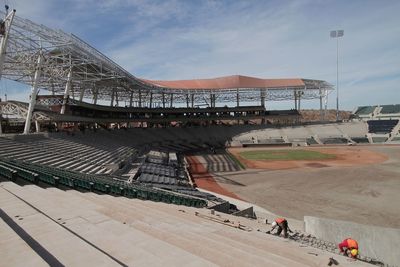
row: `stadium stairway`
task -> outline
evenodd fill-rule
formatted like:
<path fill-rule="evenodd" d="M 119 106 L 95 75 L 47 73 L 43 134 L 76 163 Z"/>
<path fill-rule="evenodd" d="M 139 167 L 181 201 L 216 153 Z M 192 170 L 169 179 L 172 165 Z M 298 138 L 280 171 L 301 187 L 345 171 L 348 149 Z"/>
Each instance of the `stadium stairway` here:
<path fill-rule="evenodd" d="M 319 145 L 323 145 L 323 143 L 318 136 L 319 135 L 313 135 L 312 137 Z"/>
<path fill-rule="evenodd" d="M 216 154 L 201 154 L 197 155 L 197 157 L 207 170 L 209 172 L 232 172 L 239 171 L 240 167 L 229 157 L 225 151 L 221 151 L 219 149 Z"/>
<path fill-rule="evenodd" d="M 194 213 L 211 216 L 208 210 L 177 206 L 91 193 L 82 193 L 74 190 L 64 191 L 54 188 L 43 188 L 33 185 L 18 185 L 8 181 L 0 180 L 0 203 L 2 219 L 0 223 L 0 257 L 7 266 L 25 266 L 28 261 L 31 266 L 62 266 L 217 266 L 321 266 L 327 264 L 329 257 L 333 256 L 339 261 L 341 266 L 366 266 L 360 262 L 349 263 L 345 258 L 311 248 L 298 247 L 298 244 L 256 231 L 259 227 L 266 232 L 265 224 L 240 217 L 240 223 L 254 229 L 249 232 L 209 220 Z M 217 213 L 220 217 L 237 223 L 237 217 Z M 30 238 L 20 239 L 21 233 Z M 311 255 L 310 252 L 317 252 L 318 256 Z"/>

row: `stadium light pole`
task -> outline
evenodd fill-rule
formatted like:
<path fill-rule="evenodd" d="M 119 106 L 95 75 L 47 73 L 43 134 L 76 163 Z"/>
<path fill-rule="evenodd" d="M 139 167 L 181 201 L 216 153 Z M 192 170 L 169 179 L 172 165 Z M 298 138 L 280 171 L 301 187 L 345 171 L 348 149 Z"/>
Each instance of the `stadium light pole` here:
<path fill-rule="evenodd" d="M 337 91 L 336 104 L 336 121 L 340 120 L 339 119 L 339 69 L 338 65 L 339 59 L 339 38 L 343 37 L 344 33 L 344 30 L 332 30 L 334 31 L 330 31 L 330 37 L 332 38 L 336 38 L 337 42 L 337 56 L 336 60 L 337 65 L 336 86 Z"/>

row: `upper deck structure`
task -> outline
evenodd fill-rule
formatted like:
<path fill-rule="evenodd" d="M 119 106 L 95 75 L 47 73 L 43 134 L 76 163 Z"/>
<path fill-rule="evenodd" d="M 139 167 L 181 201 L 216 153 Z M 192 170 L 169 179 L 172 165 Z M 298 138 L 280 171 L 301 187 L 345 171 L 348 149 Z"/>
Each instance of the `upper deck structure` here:
<path fill-rule="evenodd" d="M 295 100 L 295 109 L 300 105 L 300 99 L 320 99 L 321 107 L 323 99 L 333 89 L 332 85 L 324 81 L 298 78 L 284 79 L 264 79 L 238 75 L 208 79 L 183 80 L 175 81 L 157 81 L 140 78 L 133 75 L 95 48 L 73 34 L 68 34 L 60 30 L 55 30 L 50 28 L 16 16 L 16 10 L 9 12 L 0 12 L 4 17 L 1 30 L 0 63 L 0 77 L 23 83 L 32 86 L 32 91 L 30 107 L 27 113 L 27 120 L 26 131 L 32 116 L 38 90 L 47 91 L 54 95 L 65 95 L 61 103 L 50 103 L 66 105 L 68 98 L 89 102 L 95 104 L 100 100 L 109 102 L 111 106 L 121 106 L 136 107 L 172 107 L 176 104 L 182 104 L 186 103 L 187 107 L 207 105 L 214 108 L 217 103 L 233 103 L 240 107 L 240 102 L 254 102 L 261 106 L 265 106 L 265 101 Z M 65 113 L 65 108 L 61 108 L 61 113 Z"/>

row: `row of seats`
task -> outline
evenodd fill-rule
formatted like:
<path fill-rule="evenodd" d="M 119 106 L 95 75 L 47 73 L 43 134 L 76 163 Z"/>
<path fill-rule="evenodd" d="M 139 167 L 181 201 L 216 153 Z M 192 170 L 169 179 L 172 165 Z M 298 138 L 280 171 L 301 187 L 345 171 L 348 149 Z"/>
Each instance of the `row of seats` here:
<path fill-rule="evenodd" d="M 162 184 L 158 184 L 157 187 L 166 190 L 176 192 L 182 194 L 188 195 L 199 198 L 205 199 L 209 201 L 216 202 L 225 202 L 226 200 L 219 198 L 212 194 L 205 192 L 199 191 L 198 189 L 186 186 L 174 185 Z"/>
<path fill-rule="evenodd" d="M 204 199 L 215 202 L 223 202 L 225 201 L 211 194 L 199 191 L 198 189 L 194 188 L 190 185 L 189 181 L 181 155 L 177 154 L 173 163 L 167 159 L 171 154 L 154 151 L 150 151 L 146 156 L 144 161 L 139 168 L 136 177 L 136 181 L 142 184 L 182 194 Z M 149 159 L 153 159 L 150 164 Z M 156 163 L 153 161 L 159 161 Z"/>
<path fill-rule="evenodd" d="M 369 143 L 369 141 L 367 137 L 351 137 L 351 141 L 352 140 L 357 143 Z"/>
<path fill-rule="evenodd" d="M 380 113 L 385 114 L 393 114 L 400 113 L 400 104 L 395 104 L 397 105 L 381 105 L 382 109 L 381 109 Z"/>
<path fill-rule="evenodd" d="M 399 114 L 400 112 L 400 104 L 396 104 L 394 105 L 379 105 L 380 109 L 377 110 L 376 113 L 377 112 L 376 116 L 379 117 L 380 115 L 389 114 Z M 359 115 L 363 116 L 368 115 L 372 115 L 378 106 L 361 106 L 357 108 L 358 109 L 354 112 L 353 116 L 359 116 Z"/>
<path fill-rule="evenodd" d="M 144 183 L 159 184 L 163 184 L 188 186 L 189 185 L 187 181 L 161 175 L 144 173 L 141 173 L 137 179 L 137 181 Z"/>
<path fill-rule="evenodd" d="M 93 175 L 79 173 L 24 162 L 1 158 L 0 161 L 0 174 L 9 179 L 15 180 L 17 177 L 34 183 L 43 182 L 57 187 L 62 186 L 100 192 L 109 194 L 113 194 L 123 196 L 130 198 L 138 198 L 146 200 L 159 201 L 167 203 L 197 207 L 203 207 L 207 205 L 207 201 L 186 196 L 158 190 L 153 188 L 146 187 L 138 184 L 129 184 L 122 181 L 109 179 Z"/>
<path fill-rule="evenodd" d="M 321 140 L 323 144 L 345 144 L 349 142 L 349 140 L 345 138 L 335 137 L 332 137 L 328 138 L 320 138 L 320 140 Z"/>
<path fill-rule="evenodd" d="M 145 173 L 161 175 L 171 177 L 175 177 L 177 176 L 177 172 L 176 169 L 170 166 L 158 164 L 150 163 L 144 163 L 140 166 L 139 170 L 141 173 Z"/>
<path fill-rule="evenodd" d="M 37 135 L 35 139 L 28 136 L 21 136 L 0 138 L 0 156 L 31 162 L 37 164 L 45 165 L 87 173 L 107 174 L 113 171 L 109 166 L 118 165 L 122 162 L 136 155 L 137 151 L 135 148 L 120 147 L 114 151 L 101 149 L 96 146 L 92 146 L 56 138 L 48 138 L 42 135 Z"/>
<path fill-rule="evenodd" d="M 315 139 L 314 137 L 309 137 L 311 138 L 306 138 L 306 141 L 308 145 L 317 145 L 318 143 Z"/>
<path fill-rule="evenodd" d="M 393 129 L 399 122 L 399 120 L 370 120 L 366 122 L 368 123 L 368 129 L 369 133 L 373 133 L 382 134 L 390 133 Z"/>
<path fill-rule="evenodd" d="M 281 144 L 285 143 L 285 140 L 284 140 L 280 138 L 269 138 L 267 139 L 258 139 L 258 143 L 261 144 Z"/>
<path fill-rule="evenodd" d="M 367 115 L 373 113 L 376 107 L 377 106 L 361 106 L 359 107 L 358 107 L 356 111 L 353 113 L 356 115 Z"/>
<path fill-rule="evenodd" d="M 137 174 L 136 174 L 138 182 L 152 184 L 156 186 L 159 184 L 189 186 L 189 180 L 186 174 L 181 157 L 175 153 L 167 153 L 151 150 L 146 156 L 144 161 L 139 168 Z M 169 155 L 174 154 L 174 158 L 173 162 L 169 162 Z"/>

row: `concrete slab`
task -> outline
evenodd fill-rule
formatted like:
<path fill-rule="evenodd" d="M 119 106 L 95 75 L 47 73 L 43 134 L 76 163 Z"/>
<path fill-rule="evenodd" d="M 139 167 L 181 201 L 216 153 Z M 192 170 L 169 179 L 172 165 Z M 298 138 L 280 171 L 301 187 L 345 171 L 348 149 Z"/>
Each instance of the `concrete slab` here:
<path fill-rule="evenodd" d="M 319 257 L 308 254 L 311 248 L 301 248 L 295 243 L 258 232 L 257 229 L 267 230 L 268 226 L 261 222 L 223 214 L 216 212 L 213 216 L 223 221 L 228 220 L 235 224 L 239 223 L 252 229 L 250 233 L 219 223 L 196 216 L 195 211 L 211 216 L 210 210 L 193 208 L 91 193 L 83 193 L 76 191 L 63 191 L 56 189 L 43 189 L 36 186 L 19 186 L 10 182 L 1 182 L 0 187 L 0 207 L 11 215 L 26 214 L 15 222 L 51 255 L 64 264 L 70 266 L 115 266 L 119 265 L 136 266 L 317 266 L 326 265 L 329 257 L 336 255 L 318 251 Z M 0 255 L 6 254 L 15 245 L 39 266 L 41 258 L 33 249 L 14 237 L 11 231 L 0 234 L 8 244 L 0 243 Z M 363 266 L 363 263 L 350 263 L 339 257 L 339 261 L 342 266 Z M 19 261 L 10 261 L 10 266 L 19 266 Z M 23 201 L 41 210 L 36 210 Z M 15 255 L 11 250 L 9 255 Z M 20 199 L 10 193 L 16 194 Z"/>

